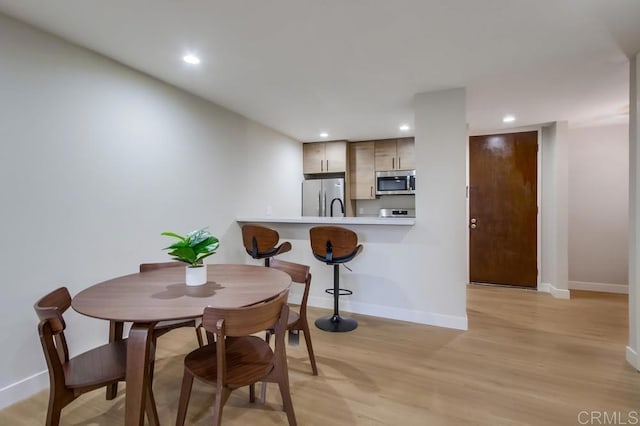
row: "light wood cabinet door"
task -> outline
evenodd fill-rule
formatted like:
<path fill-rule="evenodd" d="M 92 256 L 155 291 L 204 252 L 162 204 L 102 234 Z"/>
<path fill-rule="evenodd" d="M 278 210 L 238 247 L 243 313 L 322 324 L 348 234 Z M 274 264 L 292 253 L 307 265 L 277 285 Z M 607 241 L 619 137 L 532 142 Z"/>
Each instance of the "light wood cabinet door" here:
<path fill-rule="evenodd" d="M 375 171 L 411 170 L 415 168 L 415 157 L 414 138 L 402 138 L 398 139 L 379 140 L 375 141 Z"/>
<path fill-rule="evenodd" d="M 346 172 L 347 143 L 343 141 L 339 142 L 329 142 L 325 143 L 325 166 L 324 168 L 325 172 L 333 173 L 338 172 Z"/>
<path fill-rule="evenodd" d="M 329 173 L 346 172 L 346 155 L 347 145 L 346 141 L 338 141 L 340 142 L 314 143 L 307 143 L 303 144 L 303 173 L 308 174 Z"/>
<path fill-rule="evenodd" d="M 415 145 L 414 138 L 402 138 L 397 140 L 397 151 L 396 168 L 399 170 L 412 170 L 416 168 L 415 159 Z"/>
<path fill-rule="evenodd" d="M 371 141 L 369 142 L 357 142 L 349 144 L 349 172 L 351 193 L 350 197 L 352 200 L 363 199 L 375 199 L 375 142 Z"/>
<path fill-rule="evenodd" d="M 386 140 L 379 140 L 375 141 L 375 171 L 386 171 L 395 170 L 396 162 L 396 149 L 397 143 L 396 139 L 390 139 Z"/>
<path fill-rule="evenodd" d="M 324 168 L 325 156 L 325 143 L 303 143 L 303 173 L 308 174 L 321 173 L 325 172 Z"/>

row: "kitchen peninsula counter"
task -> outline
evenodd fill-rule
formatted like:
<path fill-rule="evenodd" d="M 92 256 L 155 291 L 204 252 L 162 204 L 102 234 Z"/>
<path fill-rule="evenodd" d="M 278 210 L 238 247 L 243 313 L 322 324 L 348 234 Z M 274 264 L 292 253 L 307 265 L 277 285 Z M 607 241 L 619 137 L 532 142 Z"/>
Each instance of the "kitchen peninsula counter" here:
<path fill-rule="evenodd" d="M 270 223 L 293 224 L 320 224 L 344 226 L 355 225 L 388 225 L 413 226 L 416 222 L 416 218 L 390 218 L 368 217 L 322 217 L 306 216 L 284 217 L 273 217 L 267 216 L 265 217 L 239 217 L 235 219 L 239 223 Z"/>
<path fill-rule="evenodd" d="M 246 223 L 261 224 L 278 232 L 281 243 L 287 241 L 291 243 L 292 250 L 279 256 L 278 259 L 309 265 L 313 276 L 308 302 L 310 306 L 333 309 L 333 298 L 324 290 L 333 286 L 333 269 L 314 257 L 310 245 L 309 232 L 314 226 L 331 225 L 341 226 L 353 230 L 358 236 L 358 242 L 363 245 L 363 252 L 347 264 L 349 270 L 340 268 L 340 286 L 354 292 L 351 296 L 340 298 L 340 309 L 344 312 L 375 316 L 459 329 L 467 329 L 466 317 L 445 315 L 433 312 L 437 308 L 428 305 L 434 297 L 426 291 L 425 279 L 427 262 L 422 251 L 415 249 L 426 242 L 432 246 L 444 244 L 433 240 L 433 236 L 424 222 L 417 223 L 415 218 L 348 217 L 273 216 L 253 217 L 238 216 L 236 220 L 239 228 Z M 291 286 L 290 297 L 293 303 L 298 303 L 302 296 L 302 286 Z M 263 264 L 263 260 L 255 260 L 247 255 L 243 246 L 239 255 L 249 264 Z M 242 239 L 238 231 L 237 241 Z"/>

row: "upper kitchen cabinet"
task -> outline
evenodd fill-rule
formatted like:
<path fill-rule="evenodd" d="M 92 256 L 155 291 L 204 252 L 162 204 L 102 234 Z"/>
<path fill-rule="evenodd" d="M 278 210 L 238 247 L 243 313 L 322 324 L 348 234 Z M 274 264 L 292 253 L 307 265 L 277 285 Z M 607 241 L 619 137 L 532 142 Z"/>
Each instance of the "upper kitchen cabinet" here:
<path fill-rule="evenodd" d="M 350 197 L 352 200 L 363 199 L 375 199 L 375 170 L 374 166 L 375 150 L 375 141 L 369 141 L 367 142 L 357 142 L 349 143 L 349 167 Z"/>
<path fill-rule="evenodd" d="M 329 142 L 307 143 L 303 143 L 303 174 L 334 173 L 346 172 L 347 155 L 347 145 L 346 141 L 338 141 L 336 142 Z"/>
<path fill-rule="evenodd" d="M 398 139 L 379 140 L 375 142 L 375 171 L 410 170 L 415 169 L 415 149 L 414 138 L 402 138 Z"/>

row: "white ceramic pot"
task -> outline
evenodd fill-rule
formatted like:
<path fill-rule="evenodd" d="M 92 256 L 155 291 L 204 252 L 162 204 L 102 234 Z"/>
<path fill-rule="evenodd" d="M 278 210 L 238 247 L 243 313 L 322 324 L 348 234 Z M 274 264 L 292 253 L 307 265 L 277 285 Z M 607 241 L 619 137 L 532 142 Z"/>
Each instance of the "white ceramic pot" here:
<path fill-rule="evenodd" d="M 205 263 L 201 266 L 197 267 L 192 267 L 188 266 L 184 269 L 186 269 L 186 285 L 191 286 L 196 286 L 205 284 L 207 281 L 207 268 Z"/>

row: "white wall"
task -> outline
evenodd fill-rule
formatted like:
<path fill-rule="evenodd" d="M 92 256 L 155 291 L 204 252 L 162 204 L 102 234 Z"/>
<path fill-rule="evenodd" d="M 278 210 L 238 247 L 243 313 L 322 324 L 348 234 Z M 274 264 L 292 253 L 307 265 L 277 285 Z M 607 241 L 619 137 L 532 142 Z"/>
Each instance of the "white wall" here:
<path fill-rule="evenodd" d="M 421 262 L 413 267 L 413 277 L 420 277 L 424 290 L 424 306 L 428 311 L 445 313 L 466 319 L 466 286 L 468 282 L 468 252 L 466 208 L 467 127 L 466 122 L 466 89 L 452 89 L 419 94 L 414 97 L 416 156 L 416 173 L 420 178 L 420 189 L 415 196 L 417 220 L 416 226 L 412 229 L 410 242 L 420 247 Z"/>
<path fill-rule="evenodd" d="M 568 129 L 567 122 L 556 122 L 542 129 L 542 142 L 541 153 L 542 157 L 541 220 L 541 283 L 538 289 L 542 291 L 549 292 L 555 297 L 562 298 L 569 298 L 568 283 Z"/>
<path fill-rule="evenodd" d="M 573 128 L 569 130 L 569 287 L 605 291 L 627 292 L 628 276 L 628 213 L 629 131 L 627 122 L 603 126 Z"/>
<path fill-rule="evenodd" d="M 269 204 L 275 214 L 296 215 L 300 206 L 301 144 L 229 111 L 157 81 L 103 57 L 74 46 L 0 15 L 0 220 L 3 242 L 0 252 L 3 309 L 0 342 L 0 408 L 47 385 L 44 360 L 36 332 L 37 322 L 32 306 L 39 297 L 58 286 L 67 285 L 72 294 L 107 278 L 135 271 L 139 262 L 169 259 L 162 249 L 168 240 L 158 234 L 166 229 L 182 233 L 207 224 L 213 234 L 221 237 L 221 248 L 211 261 L 245 261 L 235 216 L 262 214 Z M 73 354 L 105 342 L 107 334 L 107 324 L 68 312 L 69 339 Z"/>
<path fill-rule="evenodd" d="M 626 349 L 626 359 L 635 369 L 640 370 L 640 276 L 638 272 L 638 264 L 640 264 L 640 252 L 639 248 L 640 240 L 640 175 L 639 171 L 640 167 L 640 133 L 639 129 L 640 117 L 640 52 L 630 58 L 630 91 L 629 132 L 629 262 L 629 344 Z"/>

